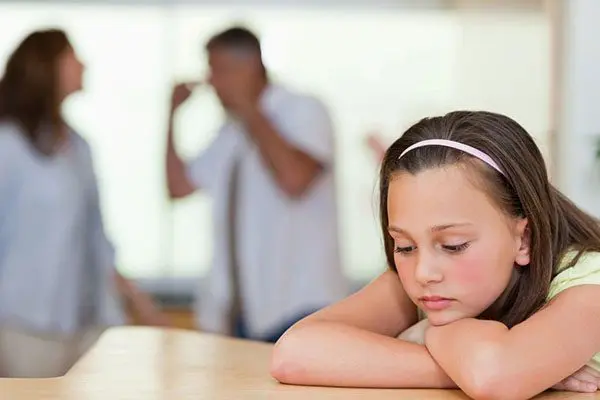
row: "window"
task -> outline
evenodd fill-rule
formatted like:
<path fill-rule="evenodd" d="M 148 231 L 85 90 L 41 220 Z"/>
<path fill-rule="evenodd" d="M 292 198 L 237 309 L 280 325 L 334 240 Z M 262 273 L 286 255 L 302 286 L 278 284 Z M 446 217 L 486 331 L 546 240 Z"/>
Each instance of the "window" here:
<path fill-rule="evenodd" d="M 28 31 L 44 26 L 57 25 L 67 30 L 88 67 L 86 90 L 67 104 L 68 118 L 93 145 L 107 229 L 118 249 L 120 267 L 127 273 L 140 278 L 193 277 L 208 269 L 212 251 L 210 199 L 200 194 L 174 205 L 167 200 L 164 182 L 163 157 L 168 99 L 173 80 L 202 78 L 206 70 L 202 44 L 212 34 L 231 23 L 246 22 L 262 36 L 266 63 L 275 79 L 320 96 L 331 108 L 337 132 L 340 235 L 344 265 L 351 279 L 368 280 L 385 266 L 377 220 L 376 177 L 378 164 L 365 145 L 365 133 L 379 129 L 390 141 L 416 120 L 427 115 L 442 113 L 458 108 L 488 109 L 512 115 L 536 136 L 544 152 L 548 148 L 550 81 L 550 23 L 542 8 L 512 9 L 490 12 L 456 9 L 414 8 L 308 8 L 272 7 L 233 8 L 192 5 L 141 5 L 131 6 L 99 5 L 0 3 L 0 63 Z M 220 121 L 221 112 L 209 88 L 202 86 L 177 116 L 178 143 L 183 153 L 192 156 L 210 141 Z"/>

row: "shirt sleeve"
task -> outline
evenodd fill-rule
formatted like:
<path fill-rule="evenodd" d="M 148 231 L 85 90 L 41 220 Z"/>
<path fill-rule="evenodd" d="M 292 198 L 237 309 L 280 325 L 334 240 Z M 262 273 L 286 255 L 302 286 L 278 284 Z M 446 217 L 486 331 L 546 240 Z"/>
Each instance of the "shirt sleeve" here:
<path fill-rule="evenodd" d="M 281 132 L 290 143 L 325 165 L 329 165 L 333 163 L 335 149 L 334 149 L 333 126 L 329 112 L 323 103 L 315 98 L 303 96 L 293 100 L 281 120 L 280 126 Z"/>
<path fill-rule="evenodd" d="M 90 215 L 91 221 L 91 235 L 92 245 L 94 249 L 94 255 L 99 265 L 112 269 L 116 264 L 116 253 L 113 245 L 106 235 L 100 204 L 97 183 L 97 182 L 94 178 L 91 190 L 92 194 Z"/>
<path fill-rule="evenodd" d="M 97 308 L 97 322 L 102 326 L 122 325 L 126 321 L 124 309 L 114 283 L 113 277 L 116 270 L 116 254 L 114 246 L 106 235 L 100 203 L 100 199 L 97 181 L 90 149 L 86 142 L 81 139 L 84 150 L 84 154 L 88 175 L 88 216 L 89 220 L 88 231 L 88 246 L 90 253 L 91 261 L 95 267 L 94 274 L 98 279 L 94 282 L 87 283 L 97 287 L 94 291 L 96 295 L 94 301 Z"/>
<path fill-rule="evenodd" d="M 552 280 L 548 297 L 548 301 L 553 298 L 565 290 L 572 287 L 591 284 L 600 285 L 600 253 L 596 252 L 590 252 L 582 255 L 575 265 L 562 271 Z"/>
<path fill-rule="evenodd" d="M 88 223 L 88 245 L 95 263 L 104 269 L 108 268 L 112 269 L 115 265 L 116 260 L 114 247 L 106 235 L 103 218 L 101 210 L 98 186 L 92 155 L 89 146 L 82 137 L 76 136 L 77 145 L 81 147 L 82 163 L 86 173 L 87 197 Z"/>
<path fill-rule="evenodd" d="M 0 215 L 4 214 L 6 199 L 9 193 L 9 187 L 11 179 L 12 170 L 11 163 L 11 159 L 10 152 L 7 151 L 6 134 L 0 133 Z"/>
<path fill-rule="evenodd" d="M 16 163 L 18 160 L 19 145 L 17 135 L 18 133 L 8 131 L 2 127 L 0 127 L 0 227 L 1 229 L 2 216 L 6 215 L 9 201 L 15 195 L 14 191 L 16 190 L 15 185 L 18 180 L 16 175 L 18 172 L 16 167 Z"/>

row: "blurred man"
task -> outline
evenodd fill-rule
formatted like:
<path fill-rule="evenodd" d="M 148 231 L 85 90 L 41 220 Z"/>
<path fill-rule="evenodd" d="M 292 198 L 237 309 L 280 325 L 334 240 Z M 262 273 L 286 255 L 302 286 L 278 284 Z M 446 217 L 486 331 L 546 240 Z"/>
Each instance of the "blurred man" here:
<path fill-rule="evenodd" d="M 261 56 L 261 47 L 256 35 L 243 28 L 232 28 L 213 37 L 206 45 L 210 69 L 209 81 L 226 112 L 227 117 L 212 144 L 191 162 L 186 163 L 177 155 L 173 140 L 173 113 L 190 96 L 192 84 L 177 85 L 173 92 L 168 138 L 167 165 L 168 188 L 172 198 L 182 198 L 201 188 L 214 198 L 214 256 L 213 265 L 200 296 L 197 311 L 198 325 L 202 330 L 273 342 L 293 323 L 302 317 L 346 295 L 347 290 L 340 266 L 337 235 L 337 214 L 334 179 L 334 148 L 332 128 L 328 111 L 318 100 L 292 91 L 270 81 Z"/>

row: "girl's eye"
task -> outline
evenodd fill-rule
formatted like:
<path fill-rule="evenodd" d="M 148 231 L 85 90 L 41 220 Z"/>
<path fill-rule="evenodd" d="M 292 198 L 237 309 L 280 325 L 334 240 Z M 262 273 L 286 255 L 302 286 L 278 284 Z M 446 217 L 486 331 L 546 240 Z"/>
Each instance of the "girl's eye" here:
<path fill-rule="evenodd" d="M 414 251 L 415 247 L 413 246 L 405 246 L 407 247 L 396 246 L 394 251 L 395 253 L 404 254 L 402 255 L 408 254 L 413 251 Z"/>
<path fill-rule="evenodd" d="M 458 245 L 442 245 L 443 249 L 451 253 L 459 253 L 465 250 L 469 247 L 470 243 L 466 242 Z"/>

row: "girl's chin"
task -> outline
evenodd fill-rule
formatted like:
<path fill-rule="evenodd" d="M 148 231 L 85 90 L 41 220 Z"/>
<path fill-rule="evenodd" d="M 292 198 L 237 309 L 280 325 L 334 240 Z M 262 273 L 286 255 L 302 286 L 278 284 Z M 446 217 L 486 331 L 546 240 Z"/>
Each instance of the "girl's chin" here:
<path fill-rule="evenodd" d="M 459 320 L 467 318 L 471 318 L 470 316 L 462 315 L 449 310 L 445 312 L 431 312 L 427 313 L 427 317 L 430 325 L 433 326 L 443 326 Z"/>

